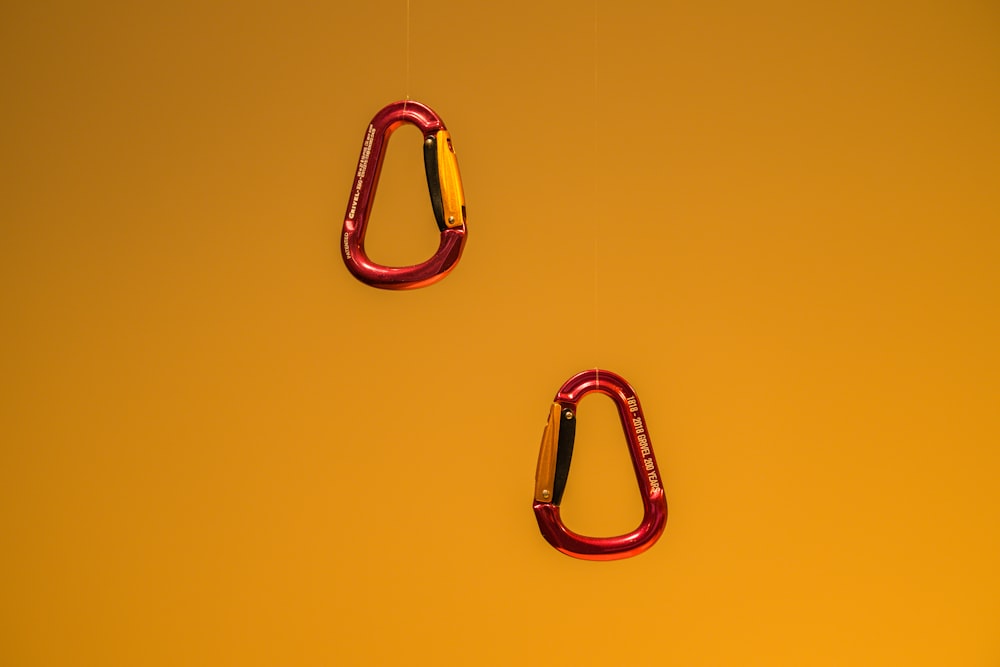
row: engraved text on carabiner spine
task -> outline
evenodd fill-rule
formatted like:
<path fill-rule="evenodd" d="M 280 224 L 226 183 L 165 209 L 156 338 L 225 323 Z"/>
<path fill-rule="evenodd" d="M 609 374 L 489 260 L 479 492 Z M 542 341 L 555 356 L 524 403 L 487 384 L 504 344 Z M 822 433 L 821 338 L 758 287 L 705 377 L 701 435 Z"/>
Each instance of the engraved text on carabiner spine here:
<path fill-rule="evenodd" d="M 355 216 L 360 195 L 366 172 L 376 130 L 373 125 L 370 124 L 365 138 L 356 176 L 356 180 L 348 218 L 352 221 Z"/>
<path fill-rule="evenodd" d="M 638 402 L 634 396 L 626 398 L 630 413 L 632 413 L 632 426 L 643 457 L 643 464 L 650 487 L 651 491 L 659 490 L 661 487 L 647 434 L 646 434 L 642 418 L 639 412 Z"/>

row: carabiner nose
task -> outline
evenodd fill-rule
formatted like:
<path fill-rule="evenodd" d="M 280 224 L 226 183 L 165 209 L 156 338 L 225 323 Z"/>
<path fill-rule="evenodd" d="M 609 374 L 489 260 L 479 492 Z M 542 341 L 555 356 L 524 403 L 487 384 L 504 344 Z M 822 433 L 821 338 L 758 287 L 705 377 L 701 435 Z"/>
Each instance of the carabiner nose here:
<path fill-rule="evenodd" d="M 644 416 L 636 393 L 622 377 L 605 370 L 592 369 L 579 373 L 568 380 L 556 394 L 543 435 L 538 461 L 533 509 L 542 535 L 553 547 L 570 556 L 588 560 L 615 560 L 637 555 L 654 545 L 664 530 L 667 517 L 667 504 Z M 644 508 L 644 516 L 639 526 L 629 533 L 612 537 L 590 537 L 577 534 L 565 527 L 560 516 L 560 503 L 568 477 L 576 428 L 578 403 L 584 396 L 594 392 L 605 394 L 615 402 L 628 445 Z"/>
<path fill-rule="evenodd" d="M 440 117 L 428 107 L 418 102 L 407 100 L 393 103 L 380 110 L 371 121 L 365 134 L 341 233 L 341 251 L 346 266 L 357 279 L 373 287 L 397 290 L 426 286 L 443 278 L 453 269 L 461 256 L 466 239 L 466 210 L 460 174 L 450 135 Z M 432 208 L 441 234 L 438 251 L 425 262 L 413 266 L 399 267 L 384 266 L 369 259 L 364 247 L 365 235 L 389 138 L 396 129 L 406 123 L 414 125 L 423 133 L 425 169 Z"/>

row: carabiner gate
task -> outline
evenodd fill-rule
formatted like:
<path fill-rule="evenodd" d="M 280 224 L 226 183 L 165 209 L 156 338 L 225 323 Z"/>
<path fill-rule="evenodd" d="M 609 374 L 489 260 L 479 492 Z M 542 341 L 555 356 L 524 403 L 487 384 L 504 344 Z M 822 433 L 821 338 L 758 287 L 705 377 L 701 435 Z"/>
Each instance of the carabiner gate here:
<path fill-rule="evenodd" d="M 568 380 L 556 394 L 543 435 L 538 461 L 533 508 L 541 533 L 552 546 L 569 556 L 589 560 L 615 560 L 637 555 L 651 547 L 663 532 L 667 517 L 667 504 L 643 413 L 635 392 L 623 378 L 609 371 L 593 369 L 579 373 Z M 616 405 L 628 444 L 636 477 L 642 496 L 644 515 L 639 527 L 627 534 L 611 537 L 588 537 L 577 534 L 565 527 L 560 516 L 560 504 L 568 477 L 576 429 L 576 413 L 579 400 L 593 392 L 602 393 L 612 398 Z"/>
<path fill-rule="evenodd" d="M 398 290 L 422 287 L 438 281 L 451 271 L 461 256 L 466 238 L 466 211 L 458 165 L 449 133 L 440 117 L 428 107 L 418 102 L 408 100 L 392 103 L 379 111 L 368 126 L 363 143 L 353 186 L 346 210 L 341 240 L 341 250 L 346 266 L 357 279 L 373 287 Z M 392 133 L 405 122 L 414 125 L 423 132 L 425 168 L 432 208 L 441 234 L 439 248 L 431 258 L 420 264 L 404 267 L 391 267 L 378 264 L 369 259 L 364 248 L 364 240 L 387 144 Z"/>

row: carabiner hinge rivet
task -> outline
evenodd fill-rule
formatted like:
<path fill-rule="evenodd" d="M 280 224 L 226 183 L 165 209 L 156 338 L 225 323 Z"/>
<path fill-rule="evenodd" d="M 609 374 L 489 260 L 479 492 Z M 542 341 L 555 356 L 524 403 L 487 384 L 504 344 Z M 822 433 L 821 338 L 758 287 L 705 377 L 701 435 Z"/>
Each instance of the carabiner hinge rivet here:
<path fill-rule="evenodd" d="M 549 500 L 551 496 L 551 494 L 550 490 L 546 489 L 544 490 L 543 490 L 541 495 L 544 500 Z"/>
<path fill-rule="evenodd" d="M 564 418 L 568 420 L 572 420 L 574 417 L 574 413 L 570 410 L 566 410 L 564 413 Z"/>

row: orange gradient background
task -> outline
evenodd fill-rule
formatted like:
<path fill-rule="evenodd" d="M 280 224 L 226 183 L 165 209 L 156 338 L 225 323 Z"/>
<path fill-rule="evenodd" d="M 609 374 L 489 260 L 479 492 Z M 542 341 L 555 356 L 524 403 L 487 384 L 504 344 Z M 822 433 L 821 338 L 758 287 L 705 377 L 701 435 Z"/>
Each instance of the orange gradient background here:
<path fill-rule="evenodd" d="M 399 0 L 367 3 L 6 3 L 0 13 L 0 185 L 3 399 L 0 403 L 0 663 L 7 665 L 620 665 L 635 662 L 691 666 L 1000 666 L 1000 13 L 991 2 L 825 2 L 595 3 L 564 2 L 424 2 Z M 556 552 L 540 537 L 530 508 L 537 449 L 551 397 L 570 374 L 595 365 L 618 372 L 636 386 L 661 468 L 671 514 L 661 542 L 638 558 L 610 563 L 579 562 Z M 455 140 L 469 207 L 469 243 L 456 271 L 436 286 L 402 294 L 371 289 L 352 279 L 341 263 L 337 240 L 365 127 L 380 106 L 408 95 L 440 112 Z M 642 509 L 610 400 L 586 398 L 563 516 L 577 531 L 602 536 L 632 529 Z M 392 137 L 367 244 L 373 258 L 389 265 L 420 262 L 437 248 L 416 131 L 406 127 Z"/>

